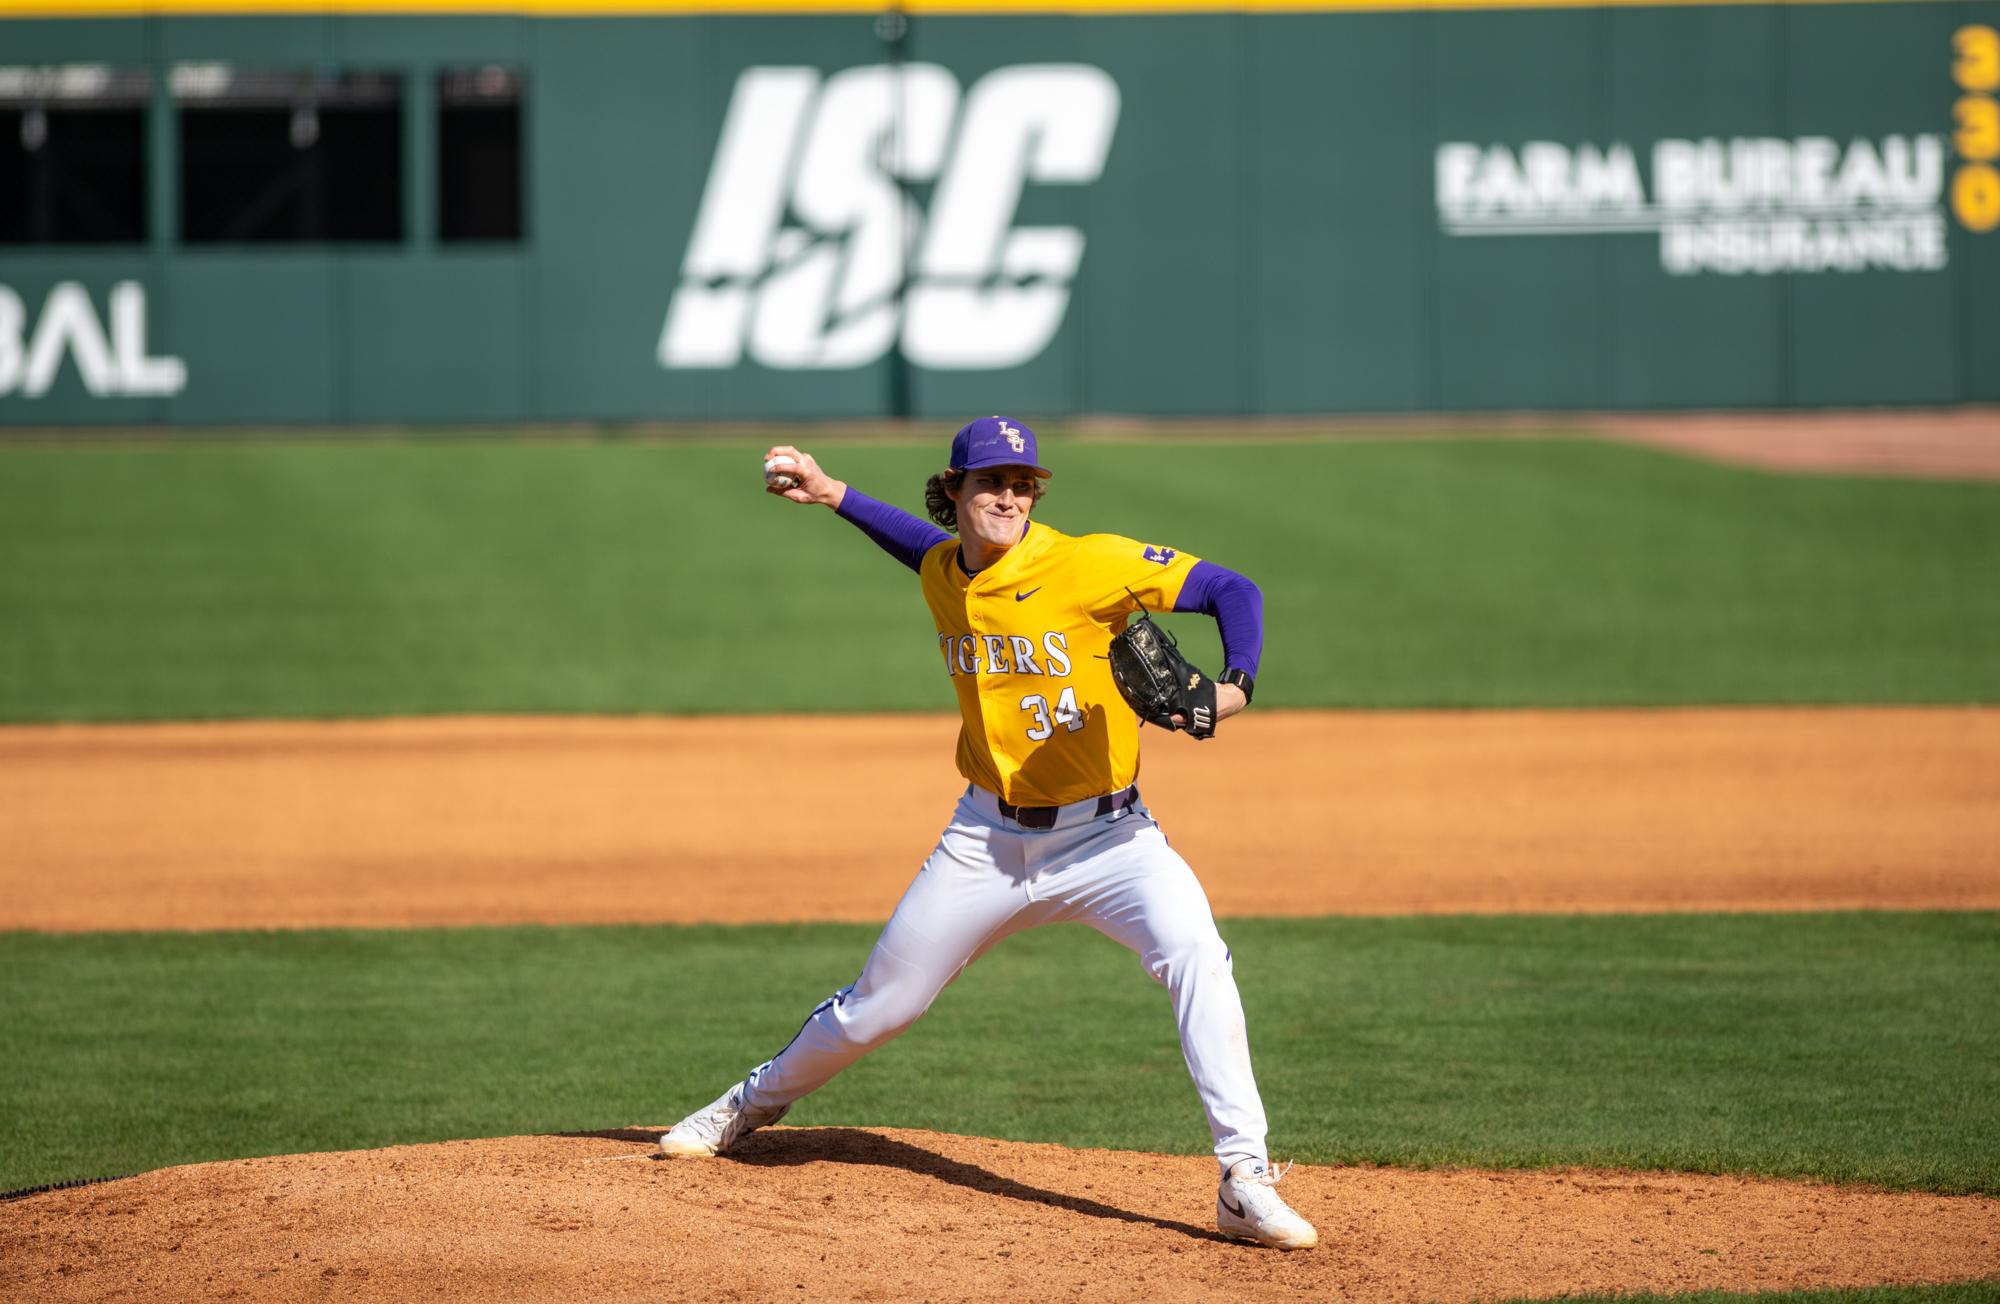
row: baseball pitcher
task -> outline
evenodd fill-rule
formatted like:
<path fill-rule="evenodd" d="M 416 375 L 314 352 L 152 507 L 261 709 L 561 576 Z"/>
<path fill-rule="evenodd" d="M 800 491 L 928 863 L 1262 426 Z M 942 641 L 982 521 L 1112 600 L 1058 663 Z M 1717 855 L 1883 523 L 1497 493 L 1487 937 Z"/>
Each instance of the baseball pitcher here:
<path fill-rule="evenodd" d="M 1014 932 L 1052 922 L 1081 921 L 1136 952 L 1172 998 L 1185 1060 L 1205 1107 L 1221 1172 L 1216 1218 L 1222 1233 L 1284 1250 L 1316 1246 L 1317 1231 L 1278 1196 L 1231 958 L 1195 874 L 1169 844 L 1137 793 L 1140 717 L 1202 737 L 1249 703 L 1262 646 L 1262 594 L 1248 579 L 1207 561 L 1114 535 L 1067 536 L 1030 518 L 1051 474 L 1040 466 L 1034 432 L 996 416 L 970 423 L 953 440 L 949 468 L 927 485 L 928 523 L 829 477 L 810 456 L 784 445 L 766 454 L 768 490 L 795 503 L 829 506 L 918 574 L 963 718 L 955 759 L 968 785 L 935 849 L 908 887 L 855 982 L 816 1006 L 791 1044 L 660 1139 L 667 1157 L 718 1155 L 911 1025 L 965 967 Z M 1159 629 L 1134 613 L 1172 610 L 1216 617 L 1228 667 L 1217 683 L 1185 664 Z"/>

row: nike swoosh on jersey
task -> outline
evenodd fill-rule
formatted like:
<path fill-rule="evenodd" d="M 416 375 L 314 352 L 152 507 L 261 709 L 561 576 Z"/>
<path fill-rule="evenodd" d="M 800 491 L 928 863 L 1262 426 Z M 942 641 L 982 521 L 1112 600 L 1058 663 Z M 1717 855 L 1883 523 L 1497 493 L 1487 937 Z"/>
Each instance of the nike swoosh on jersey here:
<path fill-rule="evenodd" d="M 1018 591 L 1014 596 L 1017 602 L 1024 600 L 1038 592 L 1041 586 L 1037 586 L 1037 588 L 1028 591 L 1024 593 Z"/>

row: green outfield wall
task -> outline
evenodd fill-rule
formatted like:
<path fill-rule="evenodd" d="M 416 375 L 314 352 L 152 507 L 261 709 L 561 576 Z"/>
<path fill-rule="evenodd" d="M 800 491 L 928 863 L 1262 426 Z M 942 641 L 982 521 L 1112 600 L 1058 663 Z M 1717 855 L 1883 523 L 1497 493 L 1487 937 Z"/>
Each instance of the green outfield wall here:
<path fill-rule="evenodd" d="M 116 75 L 144 106 L 144 233 L 121 243 L 0 243 L 0 423 L 423 423 L 1098 412 L 1201 414 L 1938 404 L 2000 400 L 2000 38 L 2000 3 L 1888 3 L 1172 13 L 816 14 L 147 14 L 0 20 L 0 126 L 29 138 L 35 105 Z M 232 77 L 372 75 L 395 92 L 400 233 L 357 241 L 188 240 L 184 120 Z M 440 238 L 440 74 L 491 67 L 519 86 L 520 234 L 512 239 Z"/>

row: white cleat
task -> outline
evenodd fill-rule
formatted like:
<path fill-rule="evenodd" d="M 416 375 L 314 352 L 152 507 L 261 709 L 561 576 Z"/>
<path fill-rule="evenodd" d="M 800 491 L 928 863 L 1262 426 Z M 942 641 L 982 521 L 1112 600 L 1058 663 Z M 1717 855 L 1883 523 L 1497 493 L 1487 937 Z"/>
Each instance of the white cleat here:
<path fill-rule="evenodd" d="M 1283 1250 L 1314 1248 L 1319 1243 L 1315 1228 L 1287 1205 L 1274 1189 L 1284 1171 L 1273 1171 L 1260 1161 L 1241 1161 L 1232 1170 L 1219 1187 L 1216 1218 L 1218 1230 L 1224 1235 Z"/>
<path fill-rule="evenodd" d="M 788 1113 L 791 1104 L 763 1109 L 746 1108 L 742 1103 L 741 1094 L 746 1084 L 740 1082 L 709 1106 L 687 1117 L 659 1138 L 659 1148 L 664 1158 L 703 1158 L 723 1154 L 752 1131 L 777 1122 Z"/>

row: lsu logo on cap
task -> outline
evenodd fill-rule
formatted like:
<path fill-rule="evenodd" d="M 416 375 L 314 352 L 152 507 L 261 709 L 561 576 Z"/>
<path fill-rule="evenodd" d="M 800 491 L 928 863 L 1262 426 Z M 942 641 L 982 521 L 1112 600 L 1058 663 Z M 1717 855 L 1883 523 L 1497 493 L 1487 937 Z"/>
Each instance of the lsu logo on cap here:
<path fill-rule="evenodd" d="M 999 427 L 1000 433 L 1004 435 L 1012 449 L 1017 453 L 1025 452 L 1026 444 L 1021 431 L 1002 420 Z"/>
<path fill-rule="evenodd" d="M 1145 560 L 1161 564 L 1168 564 L 1172 562 L 1177 554 L 1175 549 L 1146 545 L 1142 555 Z"/>

